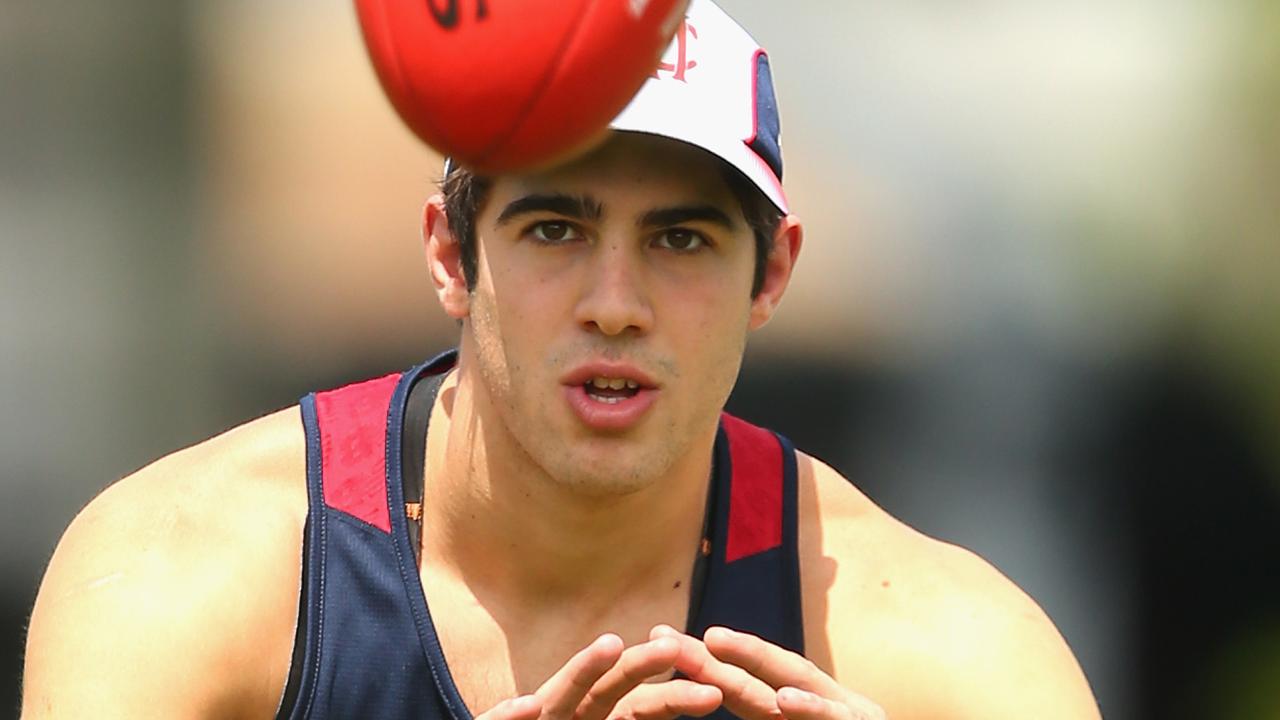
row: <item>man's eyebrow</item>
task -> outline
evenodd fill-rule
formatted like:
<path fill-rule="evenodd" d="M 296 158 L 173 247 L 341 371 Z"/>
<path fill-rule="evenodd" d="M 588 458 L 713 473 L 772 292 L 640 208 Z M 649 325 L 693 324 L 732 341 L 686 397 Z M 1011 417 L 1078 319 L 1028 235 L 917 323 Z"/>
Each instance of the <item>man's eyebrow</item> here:
<path fill-rule="evenodd" d="M 601 218 L 603 212 L 601 202 L 588 195 L 575 196 L 566 194 L 555 193 L 551 194 L 533 194 L 524 196 L 512 201 L 505 206 L 496 221 L 498 225 L 506 224 L 516 217 L 525 214 L 541 212 L 551 213 L 577 219 L 597 221 Z"/>
<path fill-rule="evenodd" d="M 637 225 L 642 228 L 654 228 L 665 227 L 692 222 L 706 222 L 721 226 L 727 230 L 734 230 L 737 226 L 733 219 L 721 209 L 712 205 L 690 205 L 655 209 L 644 213 L 637 221 Z"/>

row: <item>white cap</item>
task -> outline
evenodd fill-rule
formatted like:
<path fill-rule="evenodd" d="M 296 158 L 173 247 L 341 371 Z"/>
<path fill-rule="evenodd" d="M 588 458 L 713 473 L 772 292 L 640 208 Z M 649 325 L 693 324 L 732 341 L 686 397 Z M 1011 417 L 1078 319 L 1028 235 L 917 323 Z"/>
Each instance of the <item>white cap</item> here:
<path fill-rule="evenodd" d="M 685 22 L 679 27 L 654 76 L 610 125 L 615 130 L 647 133 L 668 137 L 703 148 L 727 162 L 754 183 L 785 214 L 789 207 L 781 184 L 782 168 L 779 119 L 767 54 L 741 26 L 710 0 L 690 0 Z"/>
<path fill-rule="evenodd" d="M 784 215 L 790 209 L 783 189 L 780 123 L 767 53 L 746 31 L 711 0 L 690 0 L 686 15 L 652 77 L 644 84 L 628 106 L 608 126 L 614 130 L 645 133 L 671 138 L 697 146 L 724 160 L 757 186 Z M 446 157 L 444 175 L 449 175 L 455 167 L 451 159 Z"/>

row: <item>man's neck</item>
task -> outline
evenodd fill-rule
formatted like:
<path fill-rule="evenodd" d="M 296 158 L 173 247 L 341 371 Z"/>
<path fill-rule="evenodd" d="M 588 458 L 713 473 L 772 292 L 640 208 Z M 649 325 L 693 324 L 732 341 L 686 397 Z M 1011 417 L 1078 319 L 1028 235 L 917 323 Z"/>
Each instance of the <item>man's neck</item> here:
<path fill-rule="evenodd" d="M 424 525 L 424 562 L 439 562 L 457 569 L 460 575 L 529 608 L 533 604 L 575 605 L 584 611 L 616 607 L 619 597 L 641 597 L 687 581 L 701 539 L 715 428 L 697 450 L 678 460 L 670 472 L 643 489 L 622 495 L 595 494 L 548 476 L 519 445 L 493 412 L 477 374 L 462 366 L 445 381 L 431 419 L 425 464 L 428 504 Z"/>

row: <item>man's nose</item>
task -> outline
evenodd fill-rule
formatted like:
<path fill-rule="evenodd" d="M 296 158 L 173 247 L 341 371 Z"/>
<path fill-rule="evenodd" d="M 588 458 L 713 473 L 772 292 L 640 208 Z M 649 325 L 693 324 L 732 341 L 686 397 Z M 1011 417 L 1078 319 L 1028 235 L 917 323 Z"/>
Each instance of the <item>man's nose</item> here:
<path fill-rule="evenodd" d="M 652 328 L 654 318 L 649 296 L 645 268 L 641 254 L 621 241 L 604 241 L 598 246 L 590 262 L 586 264 L 581 294 L 576 309 L 576 319 L 587 330 L 613 336 L 627 333 L 646 333 Z"/>

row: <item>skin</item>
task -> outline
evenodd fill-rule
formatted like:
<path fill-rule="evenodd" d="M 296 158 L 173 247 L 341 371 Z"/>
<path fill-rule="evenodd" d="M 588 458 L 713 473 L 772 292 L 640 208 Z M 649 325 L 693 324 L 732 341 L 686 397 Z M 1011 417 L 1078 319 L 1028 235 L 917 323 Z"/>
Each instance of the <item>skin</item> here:
<path fill-rule="evenodd" d="M 699 538 L 717 416 L 737 377 L 746 337 L 769 320 L 785 292 L 802 240 L 801 224 L 790 216 L 779 227 L 760 294 L 751 297 L 752 236 L 710 156 L 672 141 L 621 134 L 585 158 L 544 173 L 499 179 L 478 216 L 478 278 L 468 290 L 440 198 L 429 201 L 423 218 L 428 262 L 443 309 L 462 322 L 459 365 L 446 381 L 433 412 L 425 462 L 428 489 L 421 575 L 444 651 L 463 698 L 482 720 L 662 718 L 705 714 L 721 704 L 745 719 L 1099 717 L 1080 667 L 1047 617 L 1024 593 L 975 555 L 923 536 L 884 513 L 830 467 L 799 454 L 799 543 L 808 660 L 747 635 L 716 627 L 697 639 L 677 631 L 688 609 L 688 570 Z M 26 658 L 23 717 L 270 717 L 287 677 L 296 615 L 302 528 L 306 513 L 304 437 L 296 408 L 289 408 L 159 461 L 108 489 L 72 522 L 52 559 L 33 612 Z M 659 388 L 649 411 L 631 428 L 605 432 L 587 427 L 569 410 L 560 379 L 572 367 L 599 358 L 630 363 L 652 376 Z M 700 208 L 697 218 L 654 225 L 638 221 L 671 208 Z M 550 195 L 582 199 L 579 209 L 531 207 L 520 199 Z"/>

